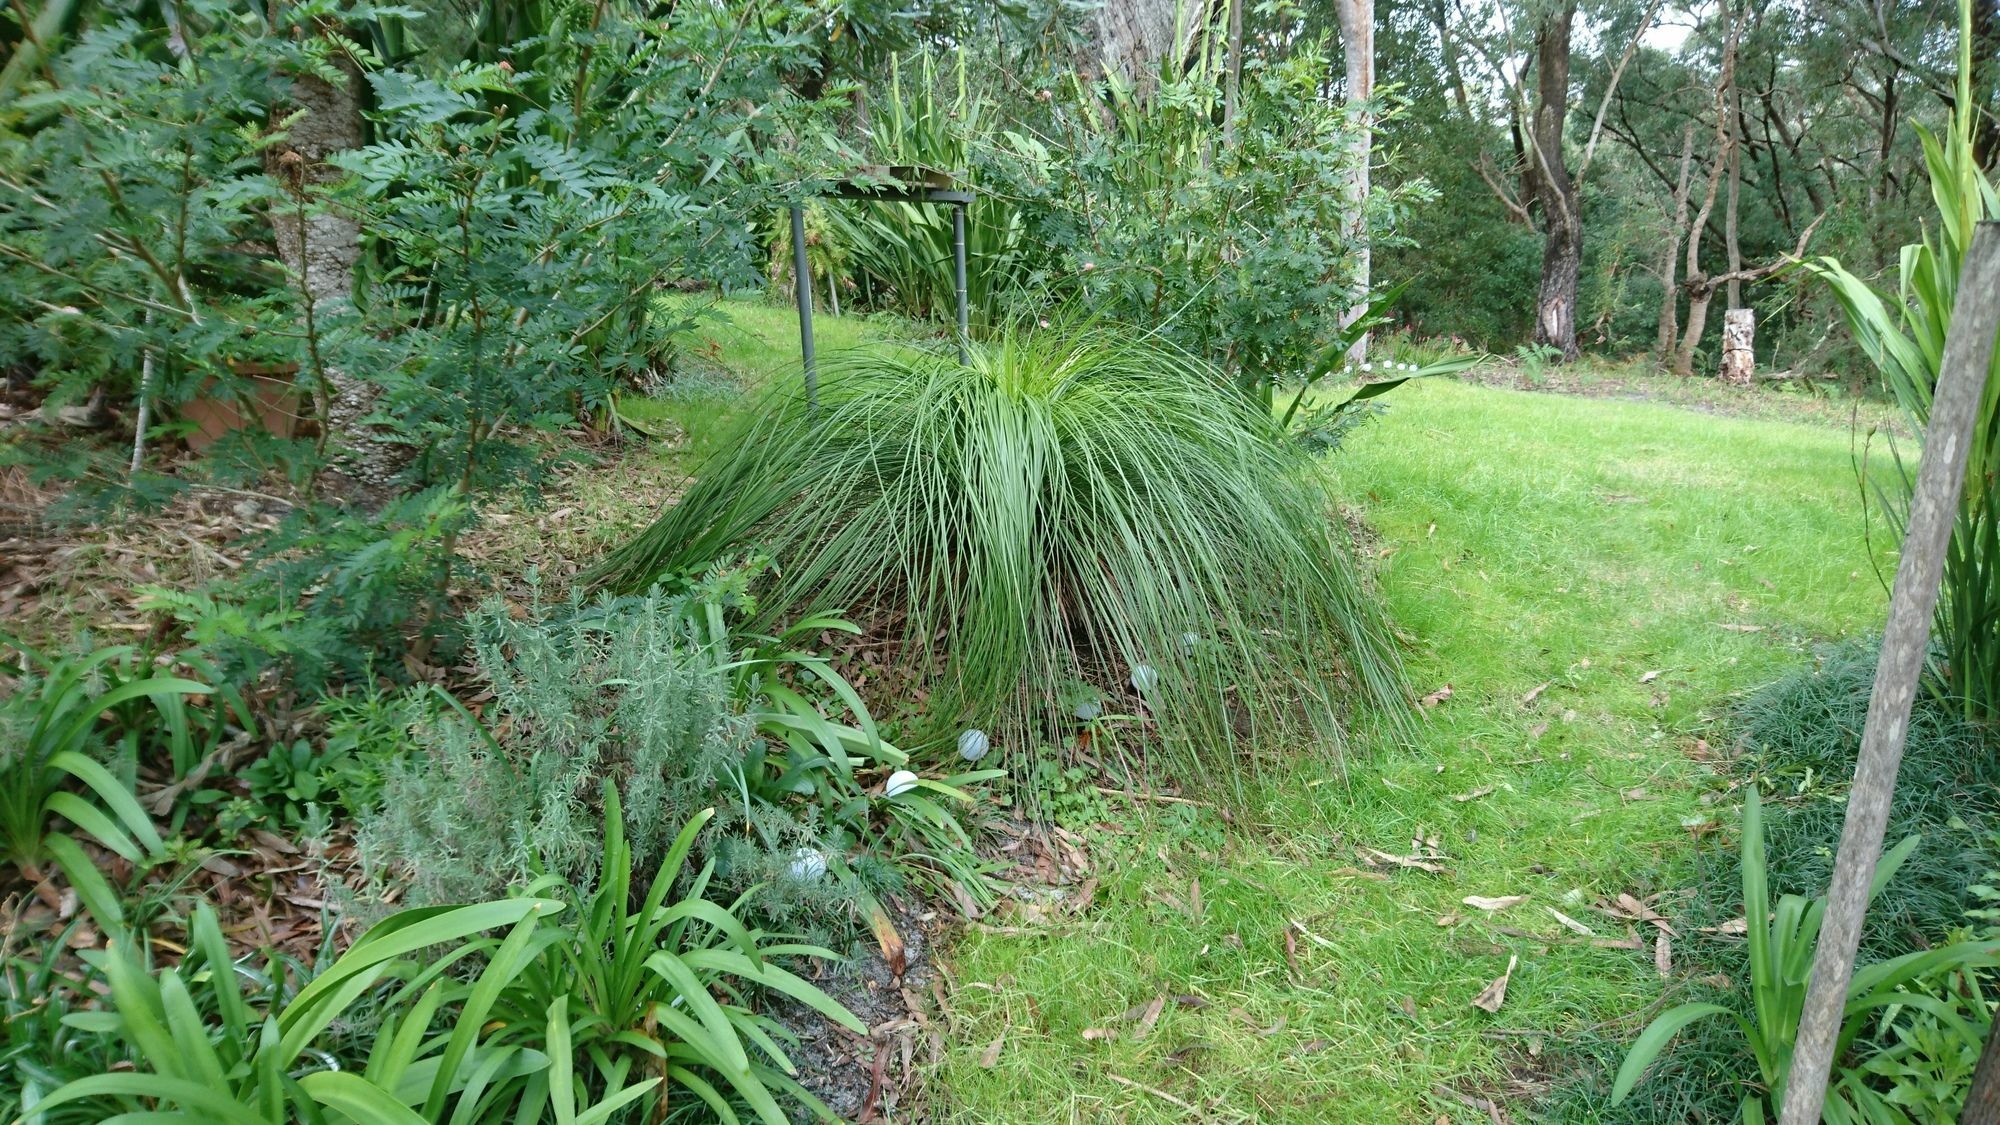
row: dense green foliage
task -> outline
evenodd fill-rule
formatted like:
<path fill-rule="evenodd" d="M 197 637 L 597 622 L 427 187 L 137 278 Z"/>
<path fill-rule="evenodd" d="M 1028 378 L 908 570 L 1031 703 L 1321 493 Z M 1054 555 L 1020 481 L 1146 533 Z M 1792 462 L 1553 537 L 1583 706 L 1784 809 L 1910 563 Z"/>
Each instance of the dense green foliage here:
<path fill-rule="evenodd" d="M 1785 893 L 1772 905 L 1758 789 L 1747 790 L 1741 841 L 1742 898 L 1750 1005 L 1748 1012 L 1709 1002 L 1680 1005 L 1663 1013 L 1640 1034 L 1613 1082 L 1612 1104 L 1628 1098 L 1644 1072 L 1682 1027 L 1711 1017 L 1729 1017 L 1737 1023 L 1757 1065 L 1773 1118 L 1779 1116 L 1826 900 Z M 1983 940 L 1963 940 L 1859 966 L 1852 977 L 1842 1014 L 1836 1056 L 1842 1060 L 1829 1083 L 1827 1115 L 1838 1121 L 1889 1123 L 1907 1121 L 1908 1095 L 1894 1086 L 1897 1068 L 1846 1058 L 1865 1037 L 1888 1038 L 1914 1050 L 1933 1050 L 1933 1043 L 1916 1044 L 1894 1026 L 1901 1019 L 1977 1052 L 1993 1017 L 1975 984 L 1967 997 L 1960 994 L 1960 977 L 2000 966 L 2000 940 Z M 1880 859 L 1872 886 L 1875 894 L 1890 883 L 1921 841 L 1909 836 Z M 1745 1093 L 1741 1112 L 1744 1122 L 1765 1121 L 1764 1097 Z M 1870 1080 L 1878 1074 L 1892 1081 L 1886 1091 Z M 1955 1107 L 1939 1106 L 1948 1115 Z"/>
<path fill-rule="evenodd" d="M 601 886 L 579 895 L 559 880 L 538 881 L 523 895 L 476 905 L 405 909 L 372 927 L 329 964 L 294 981 L 275 959 L 262 974 L 234 963 L 211 908 L 196 908 L 188 953 L 177 965 L 149 970 L 126 940 L 89 959 L 109 989 L 108 1011 L 73 1016 L 64 1022 L 103 1036 L 133 1063 L 37 1091 L 32 1081 L 23 1100 L 43 1121 L 102 1120 L 107 1112 L 147 1113 L 152 1120 L 258 1123 L 340 1121 L 603 1122 L 629 1104 L 644 1114 L 666 1106 L 670 1090 L 685 1090 L 727 1120 L 739 1105 L 767 1125 L 787 1122 L 779 1095 L 827 1119 L 831 1115 L 789 1077 L 794 1069 L 772 1037 L 784 1031 L 740 1002 L 742 988 L 758 985 L 809 1005 L 858 1033 L 862 1025 L 822 992 L 776 965 L 770 958 L 831 955 L 821 949 L 775 942 L 702 896 L 709 873 L 697 874 L 686 897 L 669 896 L 705 815 L 684 827 L 638 906 L 614 793 L 608 796 Z M 364 1006 L 378 1023 L 373 1048 L 340 1057 L 332 1030 Z"/>
<path fill-rule="evenodd" d="M 709 574 L 692 594 L 575 600 L 546 619 L 514 620 L 498 605 L 473 617 L 473 649 L 493 699 L 481 720 L 460 709 L 437 712 L 422 724 L 423 753 L 388 767 L 379 798 L 360 818 L 359 845 L 372 864 L 412 902 L 449 903 L 493 896 L 545 872 L 587 886 L 601 881 L 601 782 L 617 786 L 622 830 L 641 873 L 657 868 L 677 826 L 713 808 L 722 811 L 699 853 L 714 856 L 717 889 L 736 895 L 769 884 L 758 908 L 768 916 L 837 930 L 871 920 L 875 898 L 914 879 L 941 892 L 948 883 L 976 901 L 989 897 L 979 864 L 953 810 L 970 802 L 964 787 L 995 777 L 993 770 L 918 781 L 907 791 L 885 793 L 878 780 L 909 764 L 906 753 L 879 737 L 867 707 L 826 661 L 780 641 L 745 636 L 736 625 L 746 574 Z M 796 637 L 844 627 L 838 620 L 808 620 L 791 630 Z M 848 710 L 853 726 L 827 717 Z"/>
<path fill-rule="evenodd" d="M 1352 168 L 1357 109 L 1323 96 L 1329 58 L 1323 43 L 1304 43 L 1281 59 L 1252 59 L 1242 79 L 1241 104 L 1224 127 L 1224 56 L 1219 42 L 1206 38 L 1190 67 L 1149 76 L 1146 93 L 1115 77 L 1100 89 L 1062 72 L 1032 75 L 1033 97 L 1007 82 L 975 73 L 972 49 L 960 47 L 948 71 L 929 55 L 891 77 L 891 103 L 868 121 L 868 154 L 885 164 L 964 169 L 978 195 L 969 215 L 970 300 L 977 329 L 989 332 L 1071 302 L 1158 334 L 1221 367 L 1256 394 L 1297 380 L 1336 339 L 1357 281 L 1358 248 L 1368 237 L 1389 245 L 1405 216 L 1431 198 L 1421 181 L 1374 194 L 1359 220 L 1336 189 Z M 948 209 L 912 204 L 828 204 L 821 253 L 847 278 L 854 302 L 947 321 L 953 305 Z"/>
<path fill-rule="evenodd" d="M 1978 223 L 2000 216 L 2000 196 L 1972 149 L 1970 118 L 1958 117 L 1944 135 L 1921 134 L 1937 216 L 1935 233 L 1902 248 L 1898 291 L 1881 294 L 1832 257 L 1813 262 L 1813 272 L 1827 281 L 1846 315 L 1850 328 L 1914 430 L 1928 427 L 1962 266 Z M 1967 454 L 1965 477 L 1948 551 L 1934 629 L 1944 651 L 1933 669 L 1935 689 L 1958 700 L 1967 718 L 2000 718 L 2000 380 L 1989 374 Z M 1886 506 L 1906 518 L 1917 476 L 1897 452 L 1900 488 L 1883 495 Z"/>
<path fill-rule="evenodd" d="M 1971 891 L 2000 860 L 2000 760 L 1991 730 L 1965 721 L 1945 702 L 1920 697 L 1912 712 L 1888 838 L 1916 836 L 1922 840 L 1913 862 L 1873 900 L 1863 947 L 1879 958 L 1936 939 L 1965 922 L 1967 912 L 1978 904 Z M 1773 885 L 1783 893 L 1812 894 L 1826 887 L 1845 816 L 1845 793 L 1854 771 L 1876 665 L 1874 646 L 1854 644 L 1825 653 L 1818 668 L 1795 674 L 1749 696 L 1734 716 L 1746 754 L 1740 765 L 1744 775 L 1762 777 L 1778 797 L 1764 812 L 1766 847 Z M 1704 859 L 1703 897 L 1722 901 L 1741 878 L 1734 859 L 1720 854 Z"/>
<path fill-rule="evenodd" d="M 818 1018 L 872 1038 L 865 1115 L 894 1116 L 896 1021 L 866 1023 L 805 981 L 865 926 L 905 971 L 899 927 L 1005 908 L 965 960 L 990 988 L 932 1023 L 899 988 L 972 1113 L 1037 1090 L 1043 1117 L 1107 1109 L 1098 1077 L 1151 1108 L 1424 1116 L 1504 1063 L 1463 1003 L 1521 956 L 1505 1023 L 1603 1038 L 1673 970 L 1455 910 L 1501 889 L 1570 916 L 1678 910 L 1681 973 L 1716 1003 L 1669 1012 L 1635 1047 L 1624 1074 L 1576 1097 L 1623 1100 L 1676 1030 L 1708 1014 L 1737 1016 L 1675 1056 L 1663 1114 L 1698 1115 L 1784 1069 L 1853 749 L 1866 653 L 1756 695 L 1738 713 L 1752 794 L 1739 858 L 1695 860 L 1691 907 L 1681 830 L 1719 830 L 1714 773 L 1634 746 L 1699 746 L 1713 700 L 1788 668 L 1794 637 L 1852 629 L 1872 550 L 1846 558 L 1818 520 L 1726 487 L 1754 470 L 1820 497 L 1828 463 L 1719 425 L 1681 436 L 1699 464 L 1603 412 L 1537 476 L 1559 410 L 1492 397 L 1480 409 L 1515 419 L 1461 451 L 1480 418 L 1400 430 L 1400 458 L 1348 463 L 1381 394 L 1510 352 L 1540 386 L 1570 340 L 1548 345 L 1550 311 L 1597 350 L 1707 366 L 1709 305 L 1752 306 L 1765 359 L 1815 370 L 1870 357 L 1912 429 L 1921 427 L 1972 222 L 1998 211 L 2000 15 L 1963 7 L 1955 56 L 1939 4 L 42 1 L 0 11 L 0 534 L 76 536 L 48 571 L 0 560 L 0 600 L 28 611 L 35 651 L 0 700 L 0 1115 L 31 1120 L 763 1121 L 829 1116 L 794 1071 L 787 1036 Z M 1938 698 L 1921 704 L 1839 1090 L 1851 1112 L 1945 1120 L 1991 1018 L 1995 537 L 1991 433 L 1975 452 L 1939 629 Z M 784 291 L 787 208 L 808 208 L 803 250 L 831 302 L 896 325 L 828 360 L 816 399 L 770 385 L 740 401 L 726 310 Z M 955 341 L 948 208 L 823 198 L 829 183 L 917 164 L 957 178 L 969 206 L 973 341 Z M 593 469 L 713 455 L 651 527 L 633 536 L 594 510 L 617 485 Z M 1918 234 L 1926 184 L 1946 221 L 1905 251 L 1892 297 L 1865 281 Z M 1345 772 L 1357 729 L 1422 747 Z M 606 544 L 630 538 L 578 586 L 542 594 Z M 1423 734 L 1406 725 L 1405 663 L 1422 670 Z M 66 605 L 66 560 L 113 587 Z M 1031 951 L 980 967 L 984 938 L 1028 937 Z M 1394 630 L 1367 571 L 1401 575 Z M 1740 884 L 1750 971 L 1726 932 Z M 1256 951 L 1281 914 L 1286 972 Z"/>
<path fill-rule="evenodd" d="M 0 860 L 27 868 L 53 859 L 100 916 L 118 917 L 117 900 L 93 863 L 69 836 L 50 827 L 57 816 L 133 864 L 160 852 L 162 840 L 150 817 L 133 796 L 128 783 L 108 770 L 99 724 L 105 716 L 129 704 L 148 700 L 165 720 L 179 719 L 184 734 L 186 713 L 179 697 L 211 691 L 208 685 L 134 666 L 132 649 L 106 646 L 79 656 L 48 657 L 23 647 L 29 670 L 0 705 Z M 129 772 L 136 762 L 136 748 L 128 741 L 119 766 Z M 70 785 L 80 785 L 88 796 L 72 791 Z"/>
<path fill-rule="evenodd" d="M 928 673 L 929 707 L 919 727 L 934 736 L 972 725 L 1000 730 L 1008 748 L 1075 724 L 1073 686 L 1143 706 L 1185 766 L 1261 734 L 1304 728 L 1333 739 L 1342 708 L 1357 699 L 1396 709 L 1403 696 L 1394 650 L 1311 461 L 1213 369 L 1167 344 L 1103 326 L 1008 333 L 975 348 L 969 366 L 935 353 L 857 352 L 826 364 L 816 406 L 786 387 L 770 393 L 740 435 L 661 519 L 601 565 L 598 580 L 615 588 L 640 588 L 730 552 L 765 551 L 779 565 L 759 591 L 758 622 L 790 620 L 839 605 L 885 616 L 901 660 Z"/>

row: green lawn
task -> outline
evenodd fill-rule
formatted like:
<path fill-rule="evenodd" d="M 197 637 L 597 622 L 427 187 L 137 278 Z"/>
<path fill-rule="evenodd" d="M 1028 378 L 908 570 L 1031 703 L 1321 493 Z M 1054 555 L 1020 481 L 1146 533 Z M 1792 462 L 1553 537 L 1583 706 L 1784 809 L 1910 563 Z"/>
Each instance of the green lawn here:
<path fill-rule="evenodd" d="M 1692 845 L 1691 825 L 1734 818 L 1732 802 L 1704 803 L 1712 774 L 1693 759 L 1733 697 L 1809 660 L 1814 642 L 1874 628 L 1886 600 L 1867 553 L 1846 431 L 1721 417 L 1666 406 L 1433 384 L 1397 391 L 1392 410 L 1332 458 L 1343 491 L 1377 533 L 1381 585 L 1410 643 L 1411 683 L 1421 695 L 1452 685 L 1411 745 L 1359 750 L 1340 770 L 1302 754 L 1297 772 L 1273 778 L 1234 825 L 1189 808 L 1131 812 L 1096 840 L 1103 881 L 1084 916 L 1026 933 L 969 932 L 954 950 L 954 1047 L 938 1083 L 964 1120 L 1181 1119 L 1487 1121 L 1445 1089 L 1497 1099 L 1518 1118 L 1534 1116 L 1527 1090 L 1563 1072 L 1562 1039 L 1645 1007 L 1663 990 L 1650 950 L 1630 951 L 1521 935 L 1565 935 L 1550 906 L 1616 939 L 1625 929 L 1589 908 L 1599 897 L 1666 892 L 1659 909 L 1672 916 Z M 1417 836 L 1436 840 L 1444 873 L 1363 867 L 1356 846 L 1407 856 Z M 1508 965 L 1520 957 L 1498 1015 L 1476 1010 L 1470 1001 Z M 1163 994 L 1171 998 L 1148 1036 L 1118 1016 Z M 1493 915 L 1460 903 L 1466 895 L 1531 897 Z"/>
<path fill-rule="evenodd" d="M 1440 383 L 1408 385 L 1328 463 L 1367 525 L 1383 592 L 1408 640 L 1409 679 L 1420 696 L 1451 686 L 1406 745 L 1361 732 L 1345 764 L 1302 752 L 1293 771 L 1261 781 L 1229 822 L 1213 807 L 1112 802 L 1106 828 L 1087 832 L 1101 883 L 1080 917 L 996 914 L 950 949 L 951 1035 L 933 1098 L 965 1121 L 1156 1120 L 1489 1120 L 1460 1097 L 1496 1099 L 1517 1120 L 1536 1118 L 1535 1092 L 1593 1075 L 1563 1049 L 1567 1037 L 1635 1034 L 1622 1020 L 1662 996 L 1653 950 L 1602 948 L 1562 928 L 1551 907 L 1617 940 L 1628 928 L 1591 909 L 1599 899 L 1660 894 L 1659 910 L 1675 915 L 1698 830 L 1735 820 L 1735 806 L 1700 756 L 1725 752 L 1730 700 L 1810 661 L 1815 643 L 1876 628 L 1886 599 L 1866 545 L 1848 432 L 1833 410 L 1799 411 L 1811 426 L 1771 419 L 1798 395 L 1727 404 L 1744 419 L 1663 403 Z M 704 349 L 748 382 L 796 377 L 796 322 L 790 309 L 730 301 Z M 648 406 L 687 425 L 698 458 L 741 397 L 682 396 Z M 823 350 L 902 334 L 892 326 L 820 318 Z M 1420 837 L 1440 854 L 1438 873 L 1364 863 L 1357 847 L 1407 857 Z M 1471 1005 L 1513 956 L 1520 959 L 1497 1015 Z M 1461 903 L 1466 895 L 1529 898 L 1494 914 Z M 1159 996 L 1167 1000 L 1146 1034 L 1134 1017 Z M 1878 525 L 1875 564 L 1893 564 Z"/>

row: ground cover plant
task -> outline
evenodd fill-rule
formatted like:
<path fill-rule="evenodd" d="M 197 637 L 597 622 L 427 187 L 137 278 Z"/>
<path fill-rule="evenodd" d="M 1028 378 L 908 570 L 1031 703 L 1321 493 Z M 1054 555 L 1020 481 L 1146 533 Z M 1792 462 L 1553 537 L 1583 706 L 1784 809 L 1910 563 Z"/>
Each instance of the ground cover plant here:
<path fill-rule="evenodd" d="M 939 778 L 917 777 L 905 752 L 882 737 L 866 704 L 826 661 L 791 642 L 845 624 L 818 617 L 797 622 L 785 637 L 756 637 L 743 630 L 751 567 L 703 575 L 689 592 L 591 600 L 530 609 L 519 622 L 497 603 L 471 618 L 476 657 L 492 699 L 483 716 L 445 708 L 425 719 L 417 735 L 427 749 L 389 767 L 378 799 L 359 812 L 357 838 L 365 858 L 405 901 L 435 905 L 490 897 L 547 873 L 588 887 L 603 880 L 600 824 L 613 814 L 600 798 L 604 785 L 619 794 L 620 830 L 640 874 L 654 871 L 675 841 L 675 826 L 721 812 L 714 830 L 700 840 L 697 855 L 713 862 L 715 890 L 735 897 L 764 887 L 760 909 L 769 918 L 845 936 L 857 927 L 889 925 L 878 898 L 912 883 L 988 902 L 991 892 L 960 818 L 974 812 L 973 793 L 999 771 L 970 769 Z"/>
<path fill-rule="evenodd" d="M 1615 1077 L 1611 1099 L 1614 1106 L 1630 1096 L 1647 1068 L 1681 1028 L 1698 1020 L 1723 1017 L 1734 1021 L 1757 1062 L 1764 1094 L 1745 1093 L 1740 1112 L 1744 1121 L 1760 1121 L 1780 1113 L 1826 899 L 1781 894 L 1772 908 L 1760 797 L 1752 785 L 1744 807 L 1740 864 L 1751 1006 L 1747 1012 L 1708 1002 L 1681 1005 L 1662 1013 L 1639 1036 Z M 1949 1052 L 1978 1051 L 1991 1020 L 1975 986 L 1971 1021 L 1954 1009 L 1951 985 L 1979 970 L 2000 966 L 2000 943 L 1969 940 L 1912 952 L 1857 967 L 1843 1005 L 1838 1047 L 1843 1062 L 1828 1092 L 1827 1116 L 1837 1121 L 1906 1121 L 1898 1105 L 1908 1099 L 1868 1084 L 1872 1069 L 1865 1060 L 1859 1066 L 1845 1058 L 1876 1020 L 1907 1010 L 1946 1038 Z M 1878 894 L 1892 882 L 1923 840 L 1909 836 L 1888 850 L 1877 865 L 1871 889 Z"/>
<path fill-rule="evenodd" d="M 1015 747 L 1078 722 L 1076 692 L 1131 698 L 1159 724 L 1180 771 L 1262 730 L 1298 729 L 1336 739 L 1342 707 L 1356 699 L 1393 714 L 1404 696 L 1383 620 L 1311 464 L 1263 410 L 1203 363 L 1166 343 L 1102 325 L 1011 333 L 978 345 L 968 366 L 933 351 L 851 353 L 823 364 L 818 402 L 780 386 L 761 401 L 737 439 L 657 522 L 601 564 L 596 580 L 614 589 L 639 589 L 731 552 L 761 551 L 777 563 L 771 579 L 756 588 L 759 625 L 841 608 L 895 615 L 888 637 L 905 663 L 938 667 L 919 735 L 982 727 Z"/>

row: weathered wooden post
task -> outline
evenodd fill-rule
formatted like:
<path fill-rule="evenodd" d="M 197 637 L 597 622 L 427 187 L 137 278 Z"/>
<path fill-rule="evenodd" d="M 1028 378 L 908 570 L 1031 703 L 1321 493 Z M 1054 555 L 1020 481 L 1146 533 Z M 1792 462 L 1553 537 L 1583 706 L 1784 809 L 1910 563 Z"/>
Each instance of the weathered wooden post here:
<path fill-rule="evenodd" d="M 1755 311 L 1749 308 L 1727 309 L 1723 320 L 1721 361 L 1719 375 L 1724 382 L 1748 387 L 1755 380 L 1754 337 Z"/>
<path fill-rule="evenodd" d="M 1962 1110 L 1959 1125 L 2000 1125 L 2000 1020 L 1995 1020 L 1978 1064 Z"/>
<path fill-rule="evenodd" d="M 1926 654 L 1946 549 L 1958 508 L 1969 446 L 2000 327 L 2000 224 L 1981 221 L 1965 257 L 1937 383 L 1854 778 L 1784 1098 L 1781 1125 L 1819 1125 L 1837 1039 L 1841 1027 L 1872 876 L 1879 859 L 1913 703 Z"/>

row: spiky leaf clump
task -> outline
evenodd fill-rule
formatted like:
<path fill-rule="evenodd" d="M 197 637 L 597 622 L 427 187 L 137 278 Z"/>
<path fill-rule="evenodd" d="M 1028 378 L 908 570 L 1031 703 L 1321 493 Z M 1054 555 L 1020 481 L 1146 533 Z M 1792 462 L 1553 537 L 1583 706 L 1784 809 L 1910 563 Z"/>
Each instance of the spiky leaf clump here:
<path fill-rule="evenodd" d="M 1155 339 L 1091 327 L 999 335 L 962 366 L 951 356 L 903 349 L 857 352 L 824 362 L 817 409 L 790 387 L 771 394 L 674 507 L 594 572 L 602 585 L 636 590 L 740 551 L 766 551 L 778 564 L 759 604 L 767 621 L 838 608 L 876 611 L 895 621 L 901 659 L 936 669 L 927 713 L 940 735 L 967 723 L 995 730 L 1003 747 L 1073 720 L 1057 700 L 1079 681 L 1139 698 L 1187 764 L 1265 729 L 1337 734 L 1340 710 L 1353 699 L 1400 707 L 1400 672 L 1380 607 L 1365 586 L 1316 466 L 1213 368 Z"/>

